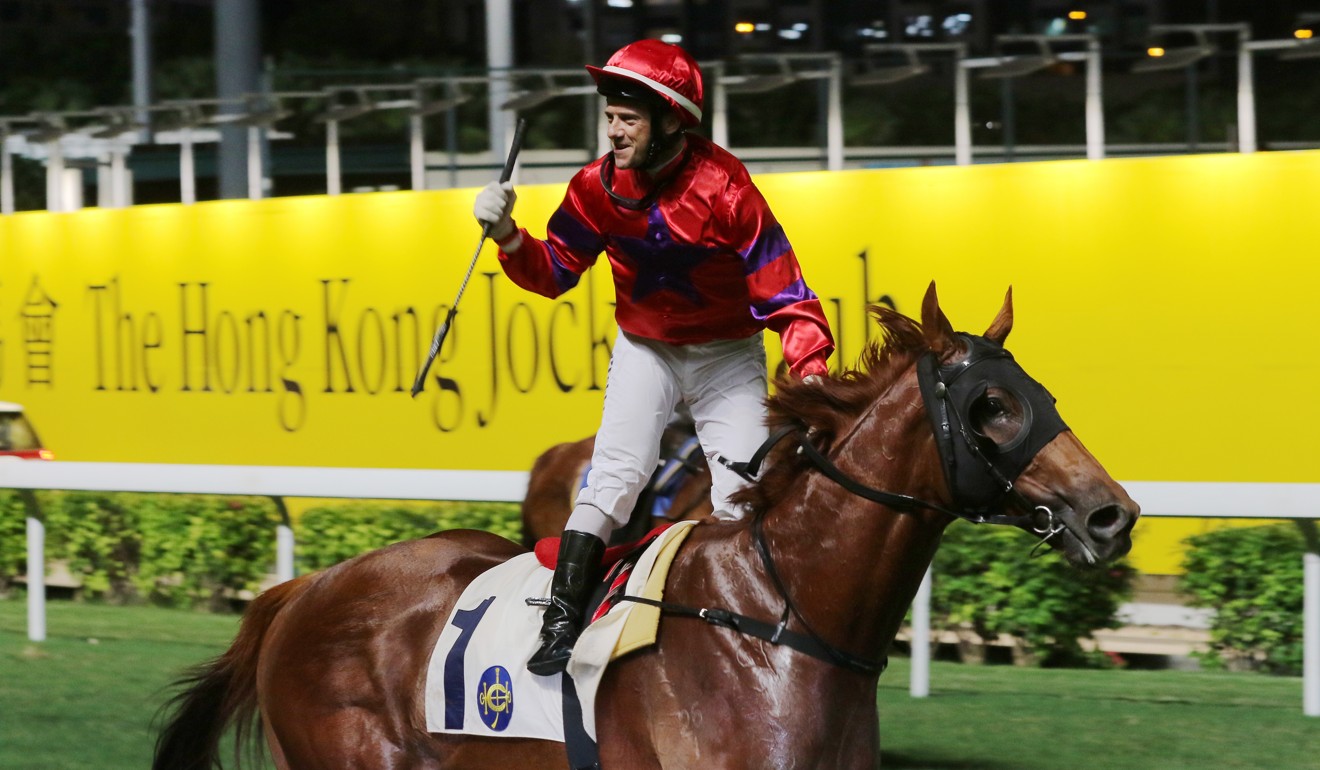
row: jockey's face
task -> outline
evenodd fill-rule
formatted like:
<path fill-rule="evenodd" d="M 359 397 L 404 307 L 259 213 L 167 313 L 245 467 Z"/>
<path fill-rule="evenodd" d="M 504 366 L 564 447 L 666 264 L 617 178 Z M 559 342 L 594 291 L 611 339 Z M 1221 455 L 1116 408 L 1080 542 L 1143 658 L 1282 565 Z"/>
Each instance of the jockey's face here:
<path fill-rule="evenodd" d="M 607 135 L 611 143 L 615 168 L 643 170 L 648 154 L 648 147 L 656 137 L 655 130 L 671 133 L 680 129 L 677 118 L 667 111 L 662 112 L 658 129 L 652 118 L 652 110 L 644 103 L 633 99 L 610 97 L 604 114 L 607 125 Z M 662 163 L 669 158 L 651 158 Z M 673 153 L 664 153 L 671 157 Z"/>
<path fill-rule="evenodd" d="M 648 146 L 652 140 L 652 123 L 650 112 L 643 103 L 634 100 L 609 98 L 604 114 L 607 125 L 607 135 L 611 143 L 615 167 L 621 169 L 640 169 L 646 158 Z"/>

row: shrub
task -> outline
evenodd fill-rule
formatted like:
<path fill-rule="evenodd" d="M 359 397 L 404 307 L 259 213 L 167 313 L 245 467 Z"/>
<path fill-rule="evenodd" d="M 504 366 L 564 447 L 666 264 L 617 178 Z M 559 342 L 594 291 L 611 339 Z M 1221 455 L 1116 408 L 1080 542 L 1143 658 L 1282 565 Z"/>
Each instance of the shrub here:
<path fill-rule="evenodd" d="M 274 526 L 281 520 L 271 499 L 259 497 L 78 492 L 40 492 L 39 512 L 47 527 L 46 560 L 63 561 L 81 582 L 84 597 L 112 602 L 152 601 L 173 606 L 205 605 L 215 609 L 224 608 L 237 591 L 256 590 L 274 561 Z M 17 492 L 0 498 L 0 582 L 5 579 L 4 569 L 25 573 L 24 506 Z"/>
<path fill-rule="evenodd" d="M 383 507 L 366 503 L 355 503 L 312 508 L 303 513 L 295 530 L 299 567 L 305 571 L 320 570 L 357 555 L 396 542 L 423 537 L 435 531 L 434 518 L 425 511 L 404 507 Z"/>
<path fill-rule="evenodd" d="M 508 503 L 475 503 L 449 502 L 415 506 L 354 503 L 318 507 L 307 510 L 301 517 L 296 528 L 300 566 L 308 571 L 322 569 L 349 558 L 396 542 L 424 537 L 440 530 L 465 528 L 486 530 L 510 539 L 518 538 L 520 523 L 518 505 Z"/>
<path fill-rule="evenodd" d="M 15 577 L 26 572 L 26 519 L 28 515 L 28 508 L 24 498 L 25 492 L 16 490 L 0 490 L 0 598 L 9 591 Z"/>
<path fill-rule="evenodd" d="M 1287 524 L 1218 530 L 1186 539 L 1189 547 L 1184 560 L 1186 572 L 1180 581 L 1180 590 L 1190 597 L 1192 605 L 1216 610 L 1211 629 L 1211 650 L 1202 657 L 1206 665 L 1294 674 L 1301 671 L 1303 626 L 1303 538 L 1296 525 Z"/>
<path fill-rule="evenodd" d="M 42 496 L 40 507 L 46 526 L 47 540 L 46 559 L 66 561 L 70 572 L 82 581 L 84 592 L 89 596 L 114 602 L 130 601 L 137 596 L 133 580 L 138 570 L 141 541 L 135 509 L 122 505 L 125 495 L 109 493 L 79 491 L 50 493 Z"/>
<path fill-rule="evenodd" d="M 264 497 L 84 492 L 41 492 L 39 509 L 47 529 L 46 560 L 67 562 L 70 571 L 82 581 L 84 597 L 113 602 L 149 601 L 172 606 L 225 609 L 236 595 L 257 590 L 274 565 L 275 529 L 282 519 L 274 500 Z M 485 530 L 515 540 L 521 528 L 517 504 L 445 502 L 414 505 L 361 502 L 315 508 L 305 512 L 295 531 L 300 565 L 307 570 L 320 569 L 356 555 L 397 541 L 423 537 L 443 529 L 468 528 Z M 22 492 L 0 490 L 0 593 L 6 590 L 15 576 L 26 572 L 25 501 Z"/>
<path fill-rule="evenodd" d="M 236 593 L 257 591 L 274 564 L 274 532 L 282 517 L 270 498 L 190 495 L 125 495 L 124 505 L 136 510 L 140 535 L 140 566 L 135 582 L 141 595 L 155 602 L 173 606 L 206 606 L 213 610 L 225 609 Z"/>
<path fill-rule="evenodd" d="M 443 502 L 436 505 L 437 514 L 436 523 L 438 530 L 464 528 L 485 530 L 514 541 L 521 542 L 521 516 L 519 504 L 513 503 L 478 502 Z"/>
<path fill-rule="evenodd" d="M 1051 550 L 1035 558 L 1029 557 L 1037 538 L 1010 527 L 953 524 L 946 533 L 934 561 L 934 579 L 932 589 L 932 626 L 964 635 L 971 630 L 983 643 L 1003 634 L 1017 638 L 1023 654 L 1018 660 L 1048 665 L 1102 662 L 1100 657 L 1084 653 L 1079 640 L 1090 638 L 1095 629 L 1119 627 L 1116 612 L 1123 601 L 1131 595 L 1134 570 L 1124 562 L 1088 570 L 1075 568 Z"/>

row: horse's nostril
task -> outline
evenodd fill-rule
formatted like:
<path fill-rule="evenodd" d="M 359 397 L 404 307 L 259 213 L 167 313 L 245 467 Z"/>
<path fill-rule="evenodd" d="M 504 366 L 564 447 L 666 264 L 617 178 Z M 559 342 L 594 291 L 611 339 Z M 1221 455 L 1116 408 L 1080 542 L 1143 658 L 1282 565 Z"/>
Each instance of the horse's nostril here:
<path fill-rule="evenodd" d="M 1117 506 L 1106 506 L 1093 511 L 1086 519 L 1086 528 L 1097 534 L 1109 534 L 1121 525 L 1123 518 L 1122 508 Z"/>
<path fill-rule="evenodd" d="M 1128 519 L 1127 515 L 1121 506 L 1113 504 L 1095 510 L 1087 517 L 1087 528 L 1093 534 L 1111 537 L 1124 527 Z"/>

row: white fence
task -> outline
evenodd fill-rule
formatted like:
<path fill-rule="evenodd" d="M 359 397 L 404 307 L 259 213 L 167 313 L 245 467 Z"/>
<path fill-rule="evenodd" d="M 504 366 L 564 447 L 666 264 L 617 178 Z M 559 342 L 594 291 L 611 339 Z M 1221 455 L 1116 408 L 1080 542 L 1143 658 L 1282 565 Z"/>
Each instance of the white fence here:
<path fill-rule="evenodd" d="M 0 463 L 0 488 L 264 495 L 276 497 L 311 497 L 433 500 L 522 501 L 528 474 L 519 472 L 198 465 L 174 465 L 24 461 Z M 1122 482 L 1129 494 L 1143 506 L 1143 516 L 1268 519 L 1320 519 L 1320 484 L 1180 482 Z M 1305 553 L 1303 709 L 1306 716 L 1320 716 L 1320 553 Z M 926 697 L 930 691 L 929 657 L 931 572 L 927 573 L 914 601 L 912 629 L 912 666 L 910 690 L 913 697 Z M 44 528 L 38 519 L 28 518 L 29 638 L 36 642 L 45 639 Z M 294 534 L 286 521 L 277 532 L 277 573 L 282 580 L 293 577 Z"/>

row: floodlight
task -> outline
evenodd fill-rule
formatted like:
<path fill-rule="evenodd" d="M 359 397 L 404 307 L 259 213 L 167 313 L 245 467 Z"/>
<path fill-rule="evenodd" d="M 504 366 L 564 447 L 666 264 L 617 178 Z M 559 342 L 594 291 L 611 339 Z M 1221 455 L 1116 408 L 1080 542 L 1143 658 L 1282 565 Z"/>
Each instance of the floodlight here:
<path fill-rule="evenodd" d="M 1295 47 L 1285 50 L 1277 57 L 1282 60 L 1298 60 L 1314 58 L 1320 58 L 1320 39 L 1310 38 L 1312 39 L 1299 39 L 1298 43 Z"/>
<path fill-rule="evenodd" d="M 1185 47 L 1165 48 L 1156 47 L 1149 49 L 1147 58 L 1140 60 L 1134 64 L 1130 71 L 1134 73 L 1140 73 L 1181 69 L 1213 55 L 1218 50 L 1215 46 L 1207 42 Z"/>
<path fill-rule="evenodd" d="M 531 109 L 563 96 L 593 94 L 597 92 L 597 86 L 593 83 L 589 85 L 567 86 L 555 82 L 555 77 L 572 77 L 580 81 L 589 76 L 577 70 L 539 70 L 528 74 L 538 75 L 542 82 L 542 87 L 524 90 L 500 105 L 500 109 L 517 112 Z"/>
<path fill-rule="evenodd" d="M 463 82 L 489 82 L 484 78 L 466 78 L 449 77 L 445 78 L 424 78 L 414 81 L 419 102 L 408 114 L 412 117 L 426 117 L 450 110 L 469 101 L 473 97 L 459 86 Z M 444 85 L 445 96 L 434 99 L 427 99 L 425 95 L 427 88 L 437 85 Z"/>
<path fill-rule="evenodd" d="M 548 88 L 524 92 L 517 96 L 512 98 L 500 105 L 500 109 L 515 111 L 528 110 L 553 100 L 562 94 L 562 90 L 557 88 Z"/>
<path fill-rule="evenodd" d="M 345 121 L 372 112 L 375 108 L 374 104 L 360 102 L 353 104 L 335 105 L 313 118 L 313 122 L 321 123 Z"/>
<path fill-rule="evenodd" d="M 107 107 L 96 110 L 105 116 L 108 122 L 104 126 L 88 133 L 92 138 L 103 139 L 112 139 L 127 133 L 140 131 L 148 127 L 145 123 L 137 121 L 134 115 L 136 108 L 132 107 Z"/>
<path fill-rule="evenodd" d="M 1148 49 L 1148 57 L 1135 63 L 1130 70 L 1135 73 L 1139 73 L 1181 69 L 1192 65 L 1201 60 L 1217 53 L 1219 48 L 1209 37 L 1209 33 L 1236 33 L 1241 41 L 1245 43 L 1250 38 L 1250 28 L 1245 24 L 1171 24 L 1150 26 L 1149 34 L 1155 37 L 1173 33 L 1185 33 L 1193 36 L 1194 41 L 1191 45 L 1175 47 L 1165 47 L 1153 46 Z"/>
<path fill-rule="evenodd" d="M 763 93 L 783 87 L 795 82 L 799 79 L 795 75 L 787 73 L 777 73 L 758 76 L 745 76 L 740 79 L 731 79 L 726 81 L 727 90 L 731 93 Z"/>
<path fill-rule="evenodd" d="M 66 127 L 53 121 L 41 123 L 38 128 L 24 132 L 24 136 L 29 142 L 41 144 L 57 140 L 68 133 L 70 133 Z"/>
<path fill-rule="evenodd" d="M 372 92 L 395 92 L 413 90 L 413 85 L 387 84 L 377 85 L 330 86 L 324 89 L 324 96 L 332 102 L 331 106 L 323 113 L 314 117 L 313 121 L 319 123 L 342 122 L 378 110 L 407 108 L 416 106 L 416 100 L 408 98 L 379 101 L 370 96 Z M 336 96 L 341 93 L 353 94 L 355 101 L 343 104 L 333 102 Z"/>
<path fill-rule="evenodd" d="M 864 70 L 848 80 L 853 86 L 886 85 L 897 83 L 915 77 L 929 73 L 931 69 L 929 65 L 919 60 L 917 50 L 910 46 L 867 46 L 866 52 L 895 51 L 903 54 L 906 59 L 904 64 L 880 67 L 872 66 L 869 59 L 864 59 Z"/>
<path fill-rule="evenodd" d="M 985 79 L 1015 78 L 1042 70 L 1054 65 L 1058 60 L 1043 36 L 1011 36 L 1005 35 L 995 38 L 998 45 L 1006 42 L 1017 43 L 1025 42 L 1033 44 L 1038 52 L 1033 54 L 1001 55 L 997 63 L 981 70 L 978 77 Z"/>
<path fill-rule="evenodd" d="M 471 95 L 463 92 L 458 92 L 451 96 L 436 100 L 422 102 L 411 110 L 409 114 L 415 117 L 425 117 L 450 110 L 470 100 Z"/>
<path fill-rule="evenodd" d="M 784 87 L 798 81 L 805 74 L 795 72 L 789 62 L 787 54 L 786 55 L 748 56 L 740 57 L 739 62 L 744 63 L 751 61 L 768 61 L 776 67 L 778 71 L 766 73 L 754 73 L 724 76 L 720 81 L 728 93 L 738 93 L 747 94 L 762 93 Z"/>
<path fill-rule="evenodd" d="M 236 115 L 234 120 L 228 121 L 226 125 L 245 127 L 269 128 L 274 124 L 293 115 L 293 110 L 281 107 L 271 107 L 254 110 L 250 112 Z"/>

